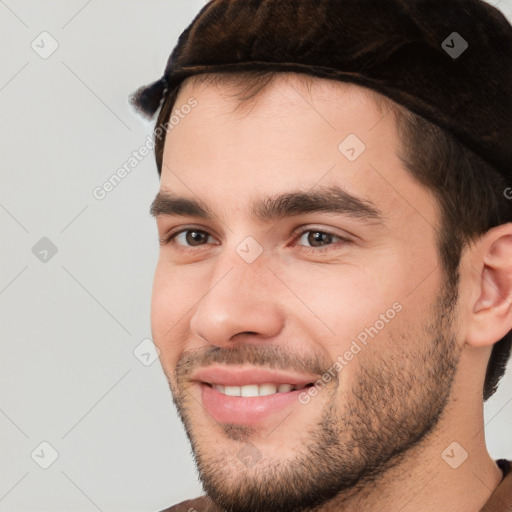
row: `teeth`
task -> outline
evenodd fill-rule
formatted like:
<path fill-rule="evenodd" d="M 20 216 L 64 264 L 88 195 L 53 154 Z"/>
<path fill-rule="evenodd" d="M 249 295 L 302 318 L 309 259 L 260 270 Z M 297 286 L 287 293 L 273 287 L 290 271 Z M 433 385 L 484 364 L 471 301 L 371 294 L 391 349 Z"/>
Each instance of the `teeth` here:
<path fill-rule="evenodd" d="M 274 394 L 277 392 L 277 386 L 274 384 L 269 384 L 271 383 L 267 384 L 263 384 L 259 385 L 259 396 L 265 396 L 269 395 Z"/>
<path fill-rule="evenodd" d="M 254 397 L 271 395 L 277 393 L 289 392 L 296 389 L 300 389 L 306 386 L 297 387 L 299 386 L 293 386 L 289 384 L 281 384 L 277 385 L 272 383 L 266 383 L 261 385 L 253 384 L 242 386 L 232 386 L 212 385 L 212 388 L 226 395 L 231 396 Z"/>
<path fill-rule="evenodd" d="M 258 385 L 248 385 L 237 388 L 240 390 L 240 396 L 245 397 L 250 397 L 259 396 L 259 389 Z"/>
<path fill-rule="evenodd" d="M 241 388 L 237 386 L 225 386 L 224 394 L 228 395 L 229 396 L 240 396 L 241 394 Z"/>

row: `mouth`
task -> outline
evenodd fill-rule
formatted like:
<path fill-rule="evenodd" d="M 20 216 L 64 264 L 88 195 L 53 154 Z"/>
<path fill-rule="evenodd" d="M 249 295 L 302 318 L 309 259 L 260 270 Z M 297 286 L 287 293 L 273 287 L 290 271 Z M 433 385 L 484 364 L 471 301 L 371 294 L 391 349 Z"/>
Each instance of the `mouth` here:
<path fill-rule="evenodd" d="M 244 424 L 253 424 L 258 423 L 271 416 L 280 413 L 286 408 L 299 405 L 299 396 L 308 388 L 313 386 L 318 377 L 311 375 L 304 375 L 288 372 L 281 372 L 261 368 L 225 367 L 210 367 L 202 369 L 195 373 L 192 379 L 200 388 L 202 404 L 211 417 L 219 423 Z"/>

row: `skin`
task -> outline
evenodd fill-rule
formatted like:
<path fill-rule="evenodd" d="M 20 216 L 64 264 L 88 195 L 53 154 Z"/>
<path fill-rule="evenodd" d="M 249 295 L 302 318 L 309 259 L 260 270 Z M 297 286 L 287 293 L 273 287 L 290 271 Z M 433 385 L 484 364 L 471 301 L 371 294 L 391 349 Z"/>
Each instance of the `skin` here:
<path fill-rule="evenodd" d="M 196 97 L 198 104 L 166 137 L 160 190 L 204 201 L 216 213 L 214 222 L 187 216 L 156 215 L 159 238 L 186 228 L 207 231 L 201 242 L 184 234 L 161 246 L 153 287 L 151 322 L 154 340 L 177 407 L 191 441 L 203 485 L 210 496 L 225 510 L 278 511 L 307 510 L 456 512 L 479 511 L 503 477 L 487 450 L 484 437 L 482 388 L 492 345 L 512 328 L 512 224 L 492 229 L 462 253 L 459 290 L 448 290 L 435 243 L 434 228 L 440 219 L 433 195 L 410 176 L 398 156 L 400 144 L 393 116 L 384 114 L 370 94 L 358 86 L 317 79 L 309 92 L 300 80 L 282 76 L 260 95 L 249 111 L 234 111 L 231 86 L 184 83 L 175 108 Z M 202 407 L 199 386 L 190 380 L 192 370 L 212 363 L 245 364 L 303 369 L 316 375 L 329 368 L 363 330 L 372 325 L 397 302 L 402 309 L 307 405 L 297 403 L 255 425 L 219 425 Z M 372 202 L 383 215 L 382 225 L 343 214 L 315 213 L 265 222 L 252 217 L 249 206 L 255 199 L 294 190 L 312 191 L 333 183 L 358 197 Z M 367 149 L 352 163 L 337 148 L 348 134 L 357 134 Z M 235 249 L 248 236 L 253 236 L 264 252 L 251 264 L 243 260 Z M 313 236 L 292 234 L 299 226 L 348 238 L 349 242 L 327 237 L 315 246 Z M 455 457 L 469 456 L 455 470 L 441 456 L 456 441 Z M 236 456 L 244 446 L 258 454 L 259 461 L 249 468 Z"/>

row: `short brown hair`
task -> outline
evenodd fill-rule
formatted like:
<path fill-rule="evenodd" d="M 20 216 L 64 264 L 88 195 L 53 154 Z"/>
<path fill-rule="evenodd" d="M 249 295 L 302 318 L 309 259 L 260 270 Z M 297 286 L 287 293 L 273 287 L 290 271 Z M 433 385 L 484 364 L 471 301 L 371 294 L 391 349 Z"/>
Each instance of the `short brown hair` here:
<path fill-rule="evenodd" d="M 446 277 L 450 286 L 457 287 L 459 280 L 459 266 L 463 248 L 493 227 L 512 221 L 512 200 L 508 200 L 504 193 L 507 187 L 506 181 L 495 169 L 464 145 L 455 140 L 449 133 L 384 96 L 370 89 L 365 89 L 375 100 L 380 109 L 386 111 L 394 116 L 401 142 L 399 155 L 407 171 L 418 181 L 434 193 L 440 207 L 441 221 L 437 229 L 437 245 Z M 159 113 L 155 128 L 161 127 L 169 120 L 179 92 L 186 81 L 193 80 L 209 84 L 228 83 L 235 86 L 238 92 L 232 96 L 237 97 L 240 106 L 256 98 L 276 77 L 287 73 L 269 70 L 213 73 L 204 73 L 190 77 L 165 98 Z M 487 400 L 494 394 L 505 371 L 510 356 L 512 343 L 512 331 L 509 331 L 503 338 L 494 344 L 486 371 L 482 400 Z M 159 175 L 161 175 L 165 137 L 155 137 L 155 156 Z M 318 79 L 305 74 L 294 74 L 309 85 Z"/>

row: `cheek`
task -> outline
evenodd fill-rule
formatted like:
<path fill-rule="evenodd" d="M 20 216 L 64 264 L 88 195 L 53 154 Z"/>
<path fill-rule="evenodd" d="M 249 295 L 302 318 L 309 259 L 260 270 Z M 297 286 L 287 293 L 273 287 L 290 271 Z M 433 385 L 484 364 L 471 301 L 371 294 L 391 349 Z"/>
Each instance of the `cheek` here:
<path fill-rule="evenodd" d="M 160 349 L 162 363 L 165 367 L 174 366 L 181 354 L 185 349 L 188 338 L 190 317 L 193 313 L 191 306 L 199 300 L 194 291 L 198 288 L 194 284 L 192 278 L 178 268 L 171 268 L 163 262 L 159 261 L 154 275 L 151 303 L 151 327 L 154 344 Z"/>
<path fill-rule="evenodd" d="M 392 337 L 396 338 L 402 330 L 412 322 L 418 322 L 424 313 L 425 304 L 434 298 L 438 275 L 432 274 L 416 291 L 411 293 L 420 278 L 417 268 L 413 271 L 411 258 L 400 258 L 390 252 L 362 265 L 350 265 L 322 269 L 287 272 L 282 278 L 300 298 L 289 296 L 288 314 L 293 317 L 306 337 L 317 345 L 317 349 L 325 353 L 332 362 L 345 355 L 347 351 L 369 353 L 380 350 L 387 351 L 387 341 Z M 355 360 L 360 358 L 347 353 L 347 360 Z M 358 363 L 349 365 L 355 368 Z"/>
<path fill-rule="evenodd" d="M 348 265 L 329 268 L 304 271 L 287 272 L 286 277 L 282 277 L 301 300 L 290 296 L 290 305 L 289 312 L 303 323 L 305 329 L 320 328 L 325 334 L 331 348 L 341 348 L 362 330 L 376 322 L 381 314 L 385 313 L 400 297 L 400 287 L 399 276 L 392 268 L 385 272 L 378 272 L 367 266 Z M 317 330 L 312 339 L 318 338 L 321 331 Z"/>

